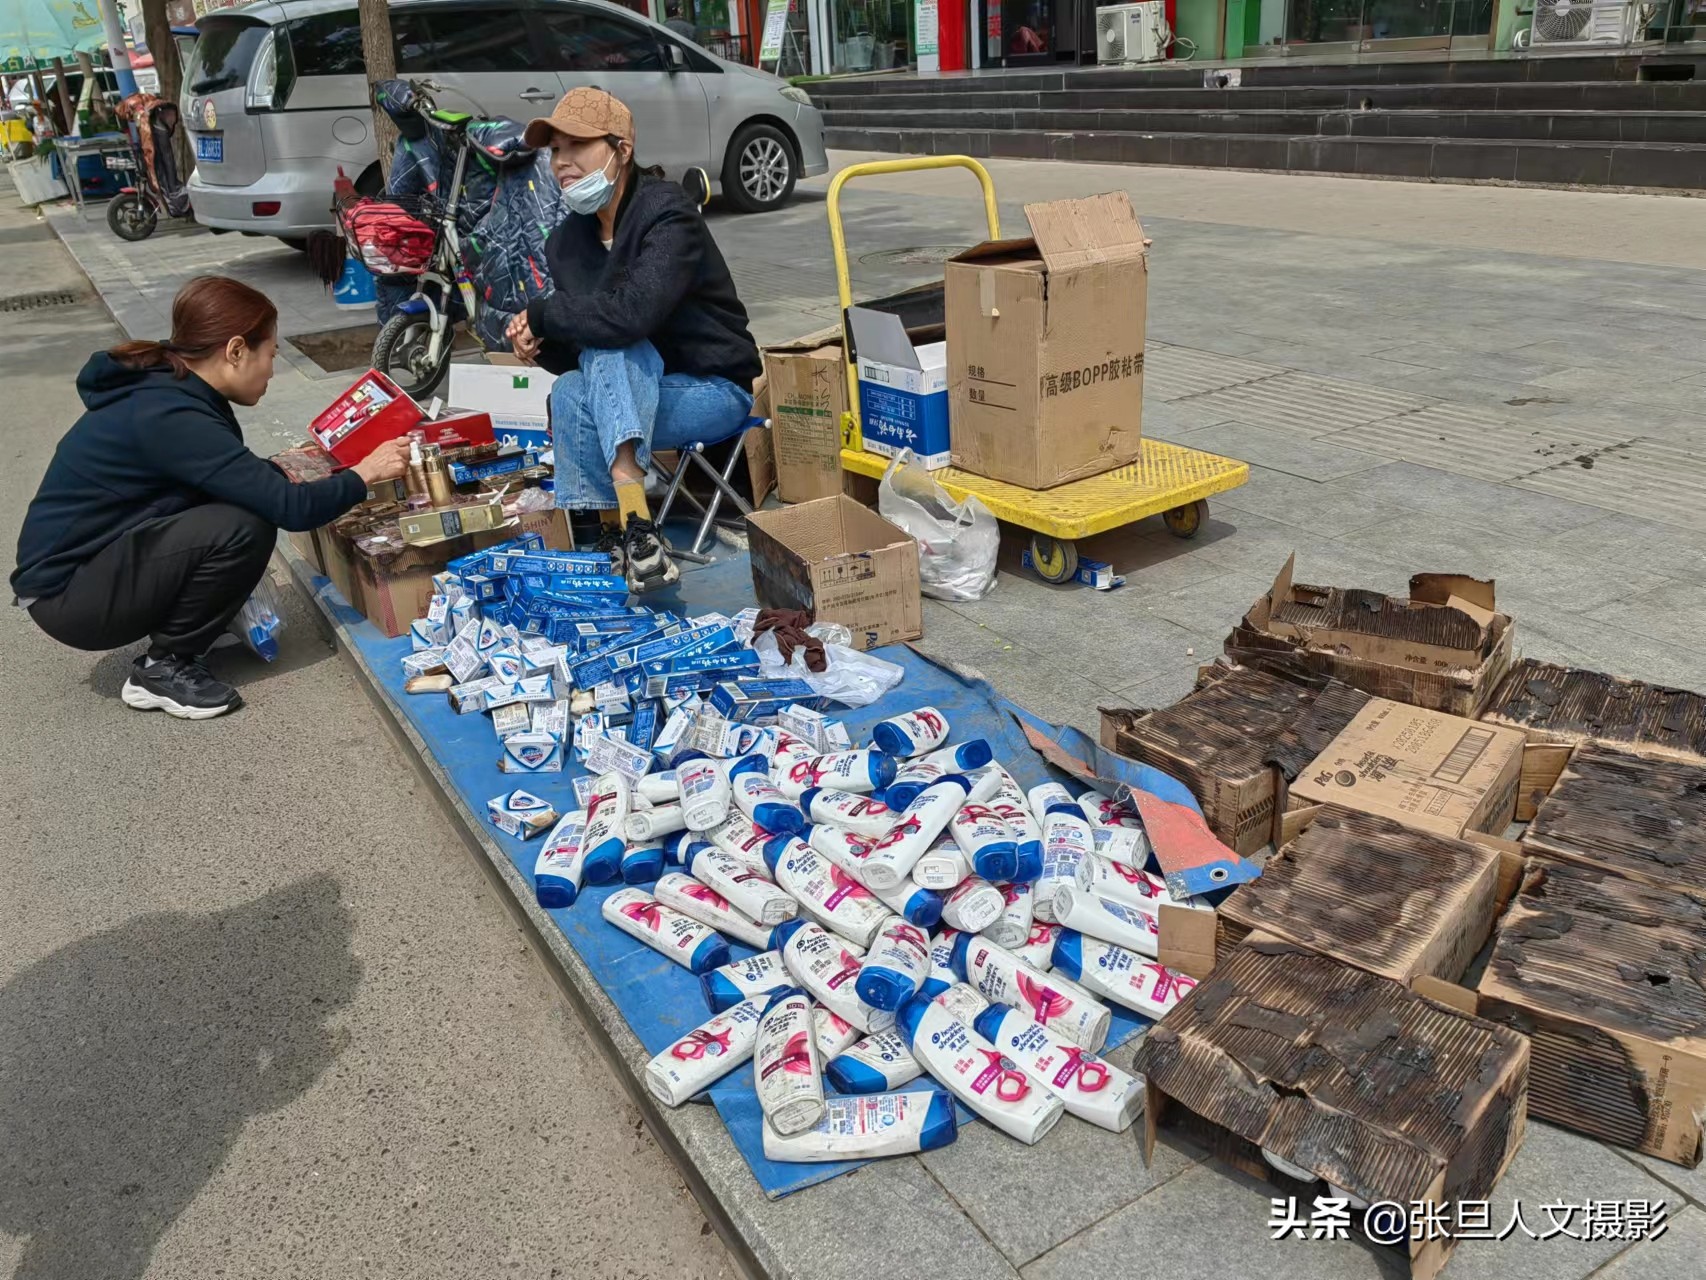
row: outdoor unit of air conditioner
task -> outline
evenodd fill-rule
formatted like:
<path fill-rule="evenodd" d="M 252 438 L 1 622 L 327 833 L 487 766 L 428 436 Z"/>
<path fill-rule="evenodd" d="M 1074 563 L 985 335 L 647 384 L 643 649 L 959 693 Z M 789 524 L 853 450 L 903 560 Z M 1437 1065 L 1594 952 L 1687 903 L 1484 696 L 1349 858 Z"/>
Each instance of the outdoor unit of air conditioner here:
<path fill-rule="evenodd" d="M 1167 39 L 1164 0 L 1143 0 L 1143 2 L 1098 8 L 1096 12 L 1097 34 L 1097 60 L 1099 64 L 1148 62 L 1160 60 L 1166 51 Z"/>
<path fill-rule="evenodd" d="M 1636 36 L 1637 14 L 1642 6 L 1629 0 L 1536 0 L 1530 35 L 1530 46 L 1630 44 Z"/>

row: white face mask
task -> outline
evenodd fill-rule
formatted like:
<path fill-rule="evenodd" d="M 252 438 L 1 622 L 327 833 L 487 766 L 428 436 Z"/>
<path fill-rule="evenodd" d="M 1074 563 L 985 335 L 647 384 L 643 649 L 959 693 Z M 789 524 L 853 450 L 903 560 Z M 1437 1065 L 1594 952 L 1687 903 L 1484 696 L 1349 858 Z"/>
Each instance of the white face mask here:
<path fill-rule="evenodd" d="M 615 184 L 606 171 L 610 166 L 608 160 L 604 167 L 579 179 L 564 189 L 564 198 L 571 212 L 586 215 L 595 214 L 608 204 L 614 193 Z M 621 155 L 619 151 L 613 153 L 611 159 L 617 159 Z"/>

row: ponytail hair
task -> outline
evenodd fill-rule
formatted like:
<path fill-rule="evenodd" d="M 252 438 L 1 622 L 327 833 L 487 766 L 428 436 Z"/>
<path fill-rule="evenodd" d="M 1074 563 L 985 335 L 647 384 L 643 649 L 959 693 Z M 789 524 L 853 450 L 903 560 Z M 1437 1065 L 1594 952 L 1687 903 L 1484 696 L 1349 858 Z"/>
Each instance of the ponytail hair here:
<path fill-rule="evenodd" d="M 233 337 L 241 337 L 249 347 L 256 347 L 277 333 L 277 308 L 263 293 L 236 280 L 219 276 L 202 276 L 191 280 L 178 293 L 173 302 L 171 339 L 163 342 L 145 340 L 128 342 L 108 350 L 109 357 L 131 369 L 170 367 L 178 380 L 188 376 L 190 363 L 222 352 Z"/>

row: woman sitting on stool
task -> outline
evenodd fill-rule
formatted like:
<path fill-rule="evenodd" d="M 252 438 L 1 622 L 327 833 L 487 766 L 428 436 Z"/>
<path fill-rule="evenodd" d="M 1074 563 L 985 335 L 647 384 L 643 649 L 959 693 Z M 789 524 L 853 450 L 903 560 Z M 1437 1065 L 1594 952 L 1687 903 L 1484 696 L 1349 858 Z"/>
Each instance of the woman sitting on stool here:
<path fill-rule="evenodd" d="M 577 88 L 563 97 L 549 117 L 530 121 L 525 136 L 528 146 L 553 148 L 553 169 L 571 211 L 544 246 L 555 293 L 534 301 L 510 323 L 508 335 L 517 355 L 559 375 L 549 399 L 559 507 L 599 512 L 606 526 L 598 544 L 623 562 L 631 590 L 644 591 L 680 577 L 650 516 L 643 483 L 652 452 L 727 440 L 745 423 L 761 361 L 729 271 L 695 203 L 681 186 L 637 167 L 633 119 L 627 107 L 603 89 Z"/>
<path fill-rule="evenodd" d="M 61 440 L 24 518 L 11 586 L 38 626 L 56 641 L 81 650 L 109 650 L 149 636 L 150 648 L 137 658 L 120 696 L 128 706 L 188 719 L 208 719 L 241 707 L 241 696 L 206 670 L 200 660 L 230 623 L 264 574 L 279 528 L 298 532 L 321 526 L 365 499 L 369 486 L 404 474 L 408 445 L 401 439 L 380 446 L 354 468 L 312 483 L 294 484 L 277 467 L 246 449 L 232 403 L 251 407 L 260 400 L 273 373 L 277 310 L 263 294 L 233 279 L 209 276 L 189 281 L 173 301 L 171 340 L 130 342 L 91 357 L 76 381 L 87 410 Z"/>

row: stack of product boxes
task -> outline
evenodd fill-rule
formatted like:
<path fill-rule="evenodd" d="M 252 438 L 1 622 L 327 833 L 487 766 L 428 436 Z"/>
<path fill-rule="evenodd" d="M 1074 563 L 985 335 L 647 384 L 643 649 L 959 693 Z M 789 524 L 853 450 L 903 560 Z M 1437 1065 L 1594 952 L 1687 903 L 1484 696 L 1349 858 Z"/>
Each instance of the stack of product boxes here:
<path fill-rule="evenodd" d="M 759 679 L 759 657 L 750 644 L 757 608 L 732 617 L 714 613 L 692 617 L 627 603 L 627 588 L 603 552 L 551 552 L 535 534 L 455 559 L 433 580 L 436 589 L 424 615 L 410 626 L 414 649 L 402 662 L 412 689 L 444 690 L 458 714 L 489 713 L 499 745 L 499 768 L 513 774 L 561 773 L 570 753 L 596 775 L 613 769 L 636 777 L 692 748 L 716 755 L 736 755 L 758 731 L 785 713 L 807 717 L 827 704 L 803 681 Z M 542 814 L 523 821 L 504 796 L 503 820 L 493 808 L 493 821 L 513 834 L 536 834 L 550 826 Z"/>

